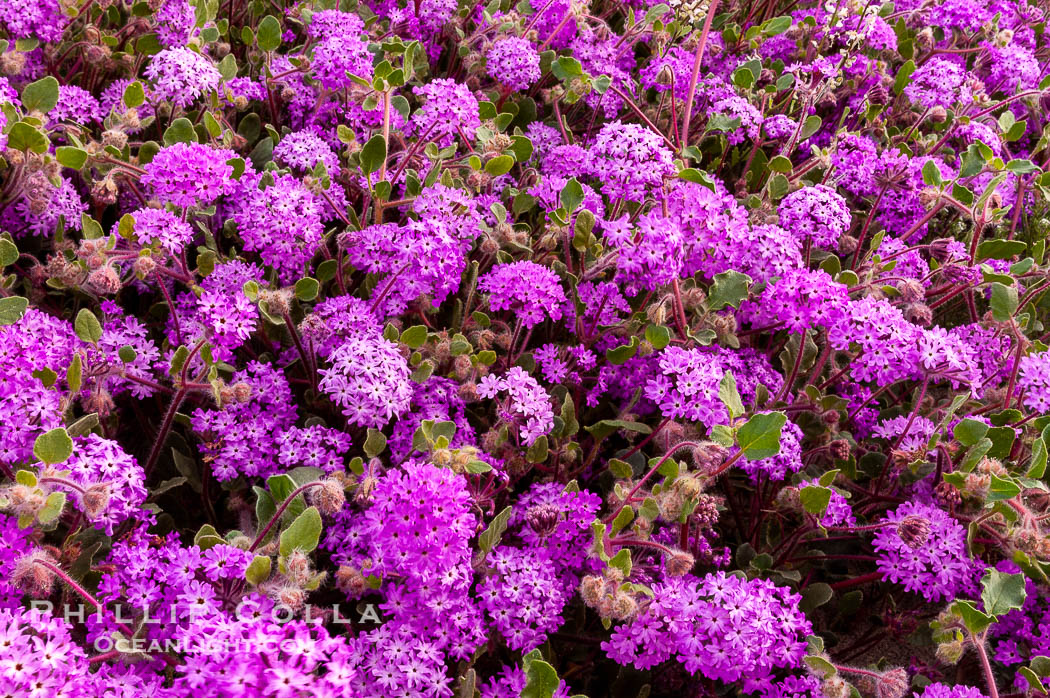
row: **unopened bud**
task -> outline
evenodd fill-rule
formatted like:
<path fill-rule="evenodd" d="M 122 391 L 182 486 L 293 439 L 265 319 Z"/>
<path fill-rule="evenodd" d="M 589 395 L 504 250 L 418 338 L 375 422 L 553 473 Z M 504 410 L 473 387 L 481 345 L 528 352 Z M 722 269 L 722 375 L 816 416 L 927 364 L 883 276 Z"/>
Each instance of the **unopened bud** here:
<path fill-rule="evenodd" d="M 633 597 L 625 592 L 618 591 L 613 598 L 611 612 L 612 617 L 618 620 L 629 620 L 634 617 L 638 609 L 637 603 Z"/>
<path fill-rule="evenodd" d="M 290 586 L 279 588 L 275 596 L 275 600 L 286 606 L 294 612 L 301 610 L 305 603 L 306 595 L 304 591 L 298 588 Z"/>
<path fill-rule="evenodd" d="M 82 496 L 82 501 L 84 512 L 88 517 L 93 519 L 97 517 L 108 507 L 111 496 L 110 486 L 106 483 L 98 483 L 90 486 L 86 488 Z"/>
<path fill-rule="evenodd" d="M 367 581 L 363 574 L 354 567 L 343 566 L 338 568 L 335 574 L 335 585 L 350 598 L 357 598 L 361 596 L 367 588 Z"/>
<path fill-rule="evenodd" d="M 605 586 L 604 580 L 601 577 L 593 575 L 588 575 L 581 580 L 580 591 L 581 597 L 585 604 L 591 607 L 596 606 L 601 596 Z"/>
<path fill-rule="evenodd" d="M 250 384 L 244 381 L 240 381 L 232 386 L 233 399 L 242 404 L 246 403 L 251 399 L 252 393 L 252 388 Z"/>
<path fill-rule="evenodd" d="M 562 513 L 560 509 L 551 504 L 539 504 L 528 509 L 525 516 L 526 523 L 538 536 L 545 537 L 553 533 L 559 523 L 562 519 Z"/>
<path fill-rule="evenodd" d="M 897 533 L 903 543 L 913 549 L 917 549 L 924 545 L 928 539 L 930 532 L 930 522 L 925 518 L 918 516 L 908 516 L 901 520 L 897 525 Z"/>
<path fill-rule="evenodd" d="M 676 551 L 673 555 L 669 556 L 666 561 L 666 565 L 667 573 L 673 577 L 679 577 L 688 573 L 693 567 L 695 563 L 694 557 L 686 551 Z"/>
<path fill-rule="evenodd" d="M 54 573 L 40 562 L 46 562 L 54 564 L 54 559 L 47 553 L 40 549 L 20 557 L 11 571 L 11 584 L 34 598 L 45 598 L 51 594 L 55 577 Z"/>
<path fill-rule="evenodd" d="M 954 640 L 953 641 L 941 643 L 937 646 L 936 653 L 937 659 L 943 663 L 950 665 L 954 665 L 958 663 L 964 653 L 965 647 L 962 641 Z"/>
<path fill-rule="evenodd" d="M 847 460 L 849 457 L 851 449 L 849 442 L 844 439 L 835 439 L 829 445 L 829 451 L 835 459 L 842 460 Z"/>
<path fill-rule="evenodd" d="M 902 300 L 906 303 L 915 303 L 924 299 L 925 295 L 925 290 L 922 284 L 918 280 L 912 279 L 903 279 L 897 283 L 897 290 L 900 292 Z"/>
<path fill-rule="evenodd" d="M 923 303 L 912 303 L 904 307 L 903 313 L 906 319 L 922 327 L 927 327 L 931 325 L 933 320 L 933 311 L 929 306 Z"/>
<path fill-rule="evenodd" d="M 692 450 L 692 455 L 694 464 L 703 471 L 709 473 L 715 470 L 723 464 L 728 456 L 728 449 L 721 445 L 714 442 L 703 442 Z"/>
<path fill-rule="evenodd" d="M 309 489 L 308 498 L 313 505 L 317 507 L 319 512 L 326 515 L 332 515 L 341 510 L 345 502 L 345 494 L 341 483 L 337 480 L 330 478 L 321 481 L 320 485 Z"/>

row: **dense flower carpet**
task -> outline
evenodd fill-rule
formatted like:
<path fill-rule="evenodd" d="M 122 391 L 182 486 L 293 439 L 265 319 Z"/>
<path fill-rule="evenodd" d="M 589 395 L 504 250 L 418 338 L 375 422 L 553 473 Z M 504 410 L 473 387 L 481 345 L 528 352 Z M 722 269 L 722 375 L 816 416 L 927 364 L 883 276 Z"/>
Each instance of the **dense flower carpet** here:
<path fill-rule="evenodd" d="M 535 698 L 1034 698 L 1050 691 L 1050 44 L 1047 2 L 1042 0 L 85 0 L 0 0 L 0 697 Z"/>

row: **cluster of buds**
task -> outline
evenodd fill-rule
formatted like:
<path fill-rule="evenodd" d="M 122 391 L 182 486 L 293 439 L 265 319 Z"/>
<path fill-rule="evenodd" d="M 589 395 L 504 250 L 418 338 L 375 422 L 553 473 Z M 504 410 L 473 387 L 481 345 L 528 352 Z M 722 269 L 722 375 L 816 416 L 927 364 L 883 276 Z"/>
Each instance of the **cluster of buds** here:
<path fill-rule="evenodd" d="M 476 447 L 466 446 L 458 449 L 436 448 L 431 455 L 431 462 L 436 466 L 450 469 L 457 474 L 469 474 L 471 464 L 478 463 L 487 466 L 483 459 L 484 453 Z"/>
<path fill-rule="evenodd" d="M 1008 471 L 998 459 L 984 458 L 971 472 L 966 474 L 965 480 L 962 490 L 962 496 L 980 499 L 984 499 L 989 494 L 993 475 L 1001 478 L 1010 476 Z"/>
<path fill-rule="evenodd" d="M 217 406 L 221 407 L 224 405 L 235 403 L 243 404 L 248 402 L 251 398 L 252 394 L 252 388 L 247 382 L 241 381 L 231 385 L 227 384 L 220 379 L 216 379 L 214 394 Z"/>
<path fill-rule="evenodd" d="M 292 611 L 298 613 L 304 610 L 308 593 L 319 588 L 328 575 L 325 571 L 315 572 L 310 559 L 303 551 L 296 550 L 280 560 L 278 574 L 259 585 L 259 590 L 277 603 L 284 605 Z"/>
<path fill-rule="evenodd" d="M 581 580 L 580 593 L 585 604 L 595 610 L 603 620 L 630 621 L 637 615 L 640 607 L 640 597 L 644 603 L 645 597 L 630 584 L 625 582 L 623 574 L 619 569 L 608 566 L 602 575 L 588 575 Z"/>

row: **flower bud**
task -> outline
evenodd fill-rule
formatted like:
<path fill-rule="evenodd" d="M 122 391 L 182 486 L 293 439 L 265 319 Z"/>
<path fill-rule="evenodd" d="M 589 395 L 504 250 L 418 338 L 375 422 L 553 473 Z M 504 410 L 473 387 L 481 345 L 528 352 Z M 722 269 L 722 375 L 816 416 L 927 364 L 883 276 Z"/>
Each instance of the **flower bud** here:
<path fill-rule="evenodd" d="M 913 303 L 904 307 L 903 313 L 906 319 L 920 326 L 927 327 L 931 325 L 933 320 L 933 312 L 931 308 L 923 303 Z"/>
<path fill-rule="evenodd" d="M 924 299 L 925 295 L 925 289 L 919 281 L 914 279 L 903 279 L 897 283 L 897 288 L 901 295 L 902 300 L 906 303 L 915 303 Z"/>
<path fill-rule="evenodd" d="M 138 278 L 143 279 L 150 275 L 156 267 L 156 262 L 152 256 L 147 255 L 145 256 L 141 256 L 136 258 L 133 264 L 133 270 Z"/>
<path fill-rule="evenodd" d="M 555 506 L 550 504 L 541 504 L 531 507 L 526 511 L 525 518 L 527 524 L 538 536 L 545 537 L 553 533 L 559 523 L 562 519 L 562 511 Z"/>
<path fill-rule="evenodd" d="M 693 567 L 695 563 L 694 557 L 686 551 L 675 551 L 675 554 L 670 556 L 666 560 L 666 565 L 667 573 L 673 577 L 679 577 L 688 573 Z"/>
<path fill-rule="evenodd" d="M 638 605 L 634 598 L 629 594 L 623 591 L 619 591 L 613 596 L 611 613 L 612 617 L 618 620 L 624 621 L 629 620 L 634 617 L 638 609 Z"/>
<path fill-rule="evenodd" d="M 835 439 L 829 445 L 829 451 L 835 459 L 842 460 L 846 460 L 850 457 L 851 448 L 850 443 L 844 439 Z"/>
<path fill-rule="evenodd" d="M 37 550 L 19 558 L 14 565 L 10 578 L 12 585 L 22 590 L 34 598 L 45 598 L 50 595 L 54 584 L 55 575 L 52 571 L 38 562 L 44 561 L 54 564 L 54 560 L 51 555 L 42 550 Z"/>
<path fill-rule="evenodd" d="M 908 516 L 901 520 L 897 525 L 897 533 L 903 543 L 913 549 L 917 549 L 924 545 L 928 539 L 930 532 L 930 522 L 925 518 L 918 516 Z"/>
<path fill-rule="evenodd" d="M 243 404 L 248 402 L 252 395 L 252 390 L 251 385 L 244 381 L 240 381 L 232 386 L 233 398 L 239 403 Z"/>
<path fill-rule="evenodd" d="M 704 472 L 708 473 L 712 472 L 722 465 L 728 456 L 728 449 L 721 445 L 714 442 L 703 442 L 692 450 L 693 463 Z"/>
<path fill-rule="evenodd" d="M 965 651 L 965 647 L 962 641 L 956 640 L 951 641 L 938 644 L 936 651 L 936 657 L 941 662 L 950 665 L 954 665 L 958 663 Z"/>
<path fill-rule="evenodd" d="M 275 601 L 286 606 L 294 612 L 298 612 L 303 608 L 306 599 L 306 595 L 304 591 L 296 587 L 286 586 L 278 589 L 274 597 Z"/>
<path fill-rule="evenodd" d="M 111 494 L 109 483 L 97 483 L 86 488 L 81 498 L 85 514 L 90 518 L 94 519 L 101 515 L 109 505 Z"/>
<path fill-rule="evenodd" d="M 585 604 L 591 607 L 595 607 L 601 596 L 605 586 L 605 582 L 600 576 L 592 575 L 588 575 L 581 580 L 580 591 L 581 597 Z"/>
<path fill-rule="evenodd" d="M 307 497 L 321 514 L 332 515 L 338 512 L 343 506 L 345 502 L 345 494 L 341 482 L 332 478 L 322 480 L 320 485 L 312 488 L 308 491 Z"/>
<path fill-rule="evenodd" d="M 340 566 L 336 572 L 335 577 L 335 585 L 350 598 L 358 598 L 367 590 L 367 581 L 364 575 L 358 569 L 347 566 Z"/>

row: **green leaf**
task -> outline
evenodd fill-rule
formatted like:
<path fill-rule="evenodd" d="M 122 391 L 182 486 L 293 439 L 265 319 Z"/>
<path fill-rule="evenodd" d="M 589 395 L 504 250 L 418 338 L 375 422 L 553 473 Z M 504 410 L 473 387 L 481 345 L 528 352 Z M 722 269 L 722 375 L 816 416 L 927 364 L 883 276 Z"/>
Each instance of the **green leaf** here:
<path fill-rule="evenodd" d="M 758 460 L 777 455 L 780 451 L 780 442 L 782 429 L 786 421 L 786 416 L 783 412 L 757 413 L 738 430 L 737 441 L 745 457 L 749 460 Z"/>
<path fill-rule="evenodd" d="M 317 508 L 312 506 L 303 511 L 281 534 L 279 541 L 279 551 L 281 556 L 287 556 L 294 550 L 301 550 L 306 553 L 313 551 L 317 546 L 322 528 L 321 517 Z"/>
<path fill-rule="evenodd" d="M 1042 684 L 1041 679 L 1029 666 L 1022 666 L 1017 672 L 1024 678 L 1028 685 L 1030 690 L 1045 694 L 1047 693 L 1046 687 Z"/>
<path fill-rule="evenodd" d="M 898 69 L 895 77 L 893 90 L 896 95 L 900 95 L 908 84 L 910 84 L 912 74 L 916 69 L 916 65 L 913 60 L 909 60 Z"/>
<path fill-rule="evenodd" d="M 671 337 L 671 332 L 668 327 L 660 325 L 649 325 L 646 330 L 645 335 L 646 340 L 652 345 L 654 349 L 658 351 L 663 349 L 670 343 Z"/>
<path fill-rule="evenodd" d="M 572 436 L 579 432 L 579 424 L 576 418 L 574 402 L 570 393 L 567 391 L 561 407 L 560 415 L 563 422 L 563 426 L 561 430 L 561 436 Z"/>
<path fill-rule="evenodd" d="M 495 516 L 486 528 L 478 537 L 478 548 L 486 554 L 492 551 L 499 542 L 504 532 L 506 531 L 512 511 L 512 507 L 508 506 Z"/>
<path fill-rule="evenodd" d="M 0 237 L 0 268 L 10 265 L 17 261 L 19 254 L 18 247 L 11 241 Z"/>
<path fill-rule="evenodd" d="M 610 531 L 611 535 L 615 535 L 632 522 L 635 517 L 635 513 L 633 507 L 624 507 L 617 515 L 612 523 Z"/>
<path fill-rule="evenodd" d="M 726 371 L 721 379 L 719 389 L 719 398 L 728 410 L 731 417 L 735 418 L 743 415 L 745 410 L 738 390 L 735 378 L 731 371 Z"/>
<path fill-rule="evenodd" d="M 804 657 L 804 661 L 813 672 L 820 675 L 825 679 L 833 677 L 837 674 L 837 669 L 832 663 L 822 657 L 814 655 L 808 655 Z"/>
<path fill-rule="evenodd" d="M 602 440 L 614 432 L 620 429 L 637 432 L 646 435 L 652 432 L 652 428 L 643 423 L 621 420 L 602 420 L 594 424 L 584 428 L 597 439 Z"/>
<path fill-rule="evenodd" d="M 994 617 L 978 610 L 972 602 L 963 600 L 955 601 L 951 606 L 951 611 L 959 615 L 962 619 L 965 626 L 971 633 L 975 635 L 983 631 L 994 622 Z"/>
<path fill-rule="evenodd" d="M 726 425 L 714 425 L 710 431 L 710 436 L 711 440 L 727 448 L 732 447 L 735 441 L 735 436 L 732 428 Z"/>
<path fill-rule="evenodd" d="M 86 164 L 88 157 L 88 153 L 81 148 L 69 146 L 61 146 L 56 149 L 55 157 L 57 161 L 65 167 L 76 170 L 80 170 Z"/>
<path fill-rule="evenodd" d="M 629 360 L 636 354 L 639 343 L 637 336 L 632 336 L 629 344 L 615 347 L 606 350 L 606 358 L 611 364 L 618 365 L 622 364 Z"/>
<path fill-rule="evenodd" d="M 574 176 L 567 181 L 560 193 L 559 199 L 561 204 L 568 212 L 572 213 L 580 206 L 584 199 L 584 192 L 582 186 Z"/>
<path fill-rule="evenodd" d="M 52 465 L 64 462 L 72 455 L 73 443 L 65 428 L 58 427 L 38 436 L 34 442 L 33 451 L 34 456 L 41 462 Z"/>
<path fill-rule="evenodd" d="M 793 167 L 790 159 L 782 155 L 777 155 L 770 160 L 767 164 L 767 166 L 771 171 L 781 173 L 787 173 L 791 171 Z"/>
<path fill-rule="evenodd" d="M 749 285 L 752 281 L 751 276 L 735 271 L 728 271 L 715 275 L 708 296 L 708 307 L 712 310 L 718 310 L 728 306 L 739 309 L 741 302 L 747 298 Z"/>
<path fill-rule="evenodd" d="M 21 102 L 26 113 L 36 111 L 46 114 L 56 106 L 59 98 L 59 83 L 55 77 L 47 76 L 28 85 L 24 88 L 20 96 Z"/>
<path fill-rule="evenodd" d="M 316 278 L 306 277 L 296 281 L 294 288 L 294 293 L 296 298 L 301 301 L 311 301 L 317 298 L 319 290 L 319 283 Z"/>
<path fill-rule="evenodd" d="M 387 153 L 387 146 L 386 141 L 381 134 L 377 134 L 368 140 L 362 149 L 360 155 L 361 166 L 365 174 L 370 174 L 379 170 L 386 159 Z"/>
<path fill-rule="evenodd" d="M 102 227 L 97 221 L 86 213 L 81 213 L 81 221 L 82 231 L 86 239 L 100 239 L 104 235 Z"/>
<path fill-rule="evenodd" d="M 958 423 L 953 429 L 953 434 L 956 440 L 960 442 L 963 446 L 972 446 L 985 437 L 989 427 L 987 424 L 971 418 L 965 418 Z"/>
<path fill-rule="evenodd" d="M 205 524 L 199 529 L 194 538 L 194 544 L 198 546 L 203 550 L 207 550 L 217 545 L 226 543 L 216 530 L 211 524 Z"/>
<path fill-rule="evenodd" d="M 426 342 L 428 333 L 427 328 L 423 325 L 417 325 L 408 328 L 401 333 L 400 338 L 400 342 L 405 344 L 412 349 L 418 349 Z"/>
<path fill-rule="evenodd" d="M 809 612 L 829 602 L 835 594 L 829 584 L 818 582 L 807 586 L 802 592 L 802 599 L 800 606 L 804 612 Z"/>
<path fill-rule="evenodd" d="M 267 487 L 275 504 L 279 506 L 303 483 L 297 483 L 288 472 L 267 477 Z M 299 494 L 286 508 L 283 517 L 286 521 L 293 519 L 301 514 L 307 508 L 303 494 Z"/>
<path fill-rule="evenodd" d="M 800 140 L 805 140 L 816 133 L 822 127 L 822 118 L 816 115 L 810 115 L 805 121 L 802 129 L 800 133 Z"/>
<path fill-rule="evenodd" d="M 560 683 L 557 673 L 553 666 L 540 658 L 539 650 L 534 650 L 523 658 L 523 667 L 526 677 L 526 684 L 521 693 L 519 698 L 552 698 Z"/>
<path fill-rule="evenodd" d="M 35 153 L 43 153 L 47 151 L 50 141 L 41 131 L 23 121 L 18 121 L 9 127 L 7 149 L 19 151 L 31 151 Z"/>
<path fill-rule="evenodd" d="M 486 162 L 484 168 L 485 172 L 492 176 L 499 176 L 505 174 L 511 170 L 515 163 L 513 156 L 507 155 L 499 155 Z"/>
<path fill-rule="evenodd" d="M 941 186 L 942 182 L 941 173 L 936 163 L 933 159 L 929 159 L 922 167 L 922 174 L 923 182 L 928 186 Z"/>
<path fill-rule="evenodd" d="M 982 591 L 981 596 L 986 613 L 995 616 L 1000 616 L 1012 610 L 1021 608 L 1026 598 L 1025 578 L 1023 573 L 1009 574 L 992 569 L 981 579 Z"/>
<path fill-rule="evenodd" d="M 254 587 L 269 579 L 272 565 L 272 559 L 268 556 L 260 555 L 256 555 L 248 566 L 245 572 L 245 580 Z"/>
<path fill-rule="evenodd" d="M 102 327 L 97 318 L 89 309 L 83 308 L 77 314 L 74 325 L 76 334 L 81 340 L 93 344 L 97 344 L 102 335 Z"/>
<path fill-rule="evenodd" d="M 229 81 L 236 77 L 237 71 L 237 63 L 236 58 L 233 53 L 229 53 L 216 65 L 216 67 L 223 79 Z"/>
<path fill-rule="evenodd" d="M 978 247 L 977 259 L 982 260 L 990 258 L 1006 260 L 1023 253 L 1027 247 L 1027 243 L 1017 240 L 994 239 L 981 242 Z"/>
<path fill-rule="evenodd" d="M 475 460 L 468 463 L 466 467 L 466 471 L 471 474 L 481 474 L 493 471 L 493 469 L 491 465 L 483 461 Z"/>
<path fill-rule="evenodd" d="M 124 105 L 128 108 L 134 108 L 143 104 L 145 100 L 145 94 L 143 86 L 140 81 L 132 81 L 125 89 L 123 93 L 123 99 Z"/>
<path fill-rule="evenodd" d="M 46 525 L 57 519 L 63 511 L 66 500 L 66 493 L 62 491 L 57 491 L 49 494 L 46 499 L 43 508 L 37 513 L 37 520 L 42 524 Z"/>
<path fill-rule="evenodd" d="M 987 502 L 1004 501 L 1016 497 L 1021 491 L 1021 487 L 1011 479 L 1002 478 L 994 473 L 990 475 L 991 480 L 990 484 L 989 493 L 986 498 Z"/>
<path fill-rule="evenodd" d="M 367 437 L 363 446 L 364 453 L 370 458 L 374 458 L 383 452 L 387 444 L 387 436 L 377 429 L 369 428 L 367 431 Z"/>
<path fill-rule="evenodd" d="M 1016 431 L 1011 427 L 1004 426 L 1000 427 L 993 427 L 989 429 L 986 435 L 992 442 L 992 446 L 986 454 L 992 458 L 1005 459 L 1009 456 L 1016 438 Z"/>
<path fill-rule="evenodd" d="M 528 447 L 526 454 L 526 460 L 531 463 L 541 463 L 547 460 L 549 453 L 549 449 L 548 440 L 546 435 L 541 435 L 534 441 L 532 445 Z"/>
<path fill-rule="evenodd" d="M 174 120 L 171 124 L 164 132 L 163 137 L 163 142 L 167 147 L 176 143 L 192 143 L 197 142 L 197 136 L 191 121 L 183 116 Z"/>
<path fill-rule="evenodd" d="M 800 492 L 800 497 L 804 510 L 816 516 L 822 516 L 825 512 L 829 504 L 832 491 L 829 487 L 817 485 L 806 485 Z"/>
<path fill-rule="evenodd" d="M 267 15 L 259 23 L 256 33 L 257 44 L 261 50 L 269 52 L 276 50 L 281 44 L 281 40 L 282 32 L 280 23 L 278 19 L 272 15 Z"/>
<path fill-rule="evenodd" d="M 1039 171 L 1040 168 L 1030 160 L 1026 159 L 1013 159 L 1006 163 L 1005 167 L 1008 171 L 1019 175 Z"/>
<path fill-rule="evenodd" d="M 782 34 L 790 29 L 793 21 L 790 16 L 778 16 L 767 21 L 761 25 L 762 33 L 769 37 Z"/>
<path fill-rule="evenodd" d="M 22 318 L 29 303 L 28 299 L 18 296 L 11 296 L 13 297 L 0 298 L 0 326 L 10 325 L 16 323 Z"/>
<path fill-rule="evenodd" d="M 1007 286 L 998 282 L 991 283 L 991 292 L 990 305 L 994 319 L 1000 322 L 1004 322 L 1009 321 L 1018 308 L 1019 301 L 1016 286 Z"/>
<path fill-rule="evenodd" d="M 560 80 L 583 75 L 583 69 L 580 61 L 569 56 L 560 56 L 551 64 L 551 70 L 556 77 Z"/>
<path fill-rule="evenodd" d="M 71 393 L 79 393 L 82 383 L 82 363 L 80 354 L 78 352 L 74 357 L 66 372 L 67 384 Z"/>
<path fill-rule="evenodd" d="M 630 548 L 621 548 L 614 556 L 608 560 L 608 565 L 622 572 L 624 578 L 629 577 L 632 567 L 632 558 Z"/>

